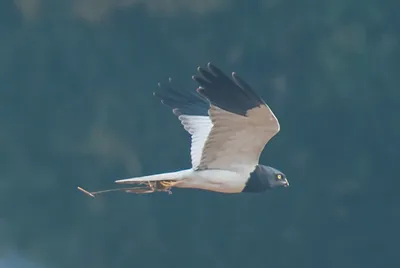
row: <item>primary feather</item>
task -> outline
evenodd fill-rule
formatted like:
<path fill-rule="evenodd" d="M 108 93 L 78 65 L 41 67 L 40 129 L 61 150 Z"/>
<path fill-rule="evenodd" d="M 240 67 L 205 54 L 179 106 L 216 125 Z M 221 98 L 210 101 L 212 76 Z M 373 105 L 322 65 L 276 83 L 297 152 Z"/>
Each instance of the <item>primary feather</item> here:
<path fill-rule="evenodd" d="M 191 150 L 192 168 L 196 170 L 199 165 L 201 160 L 203 148 L 213 124 L 208 114 L 209 105 L 208 101 L 201 96 L 195 91 L 185 91 L 177 92 L 172 86 L 170 78 L 168 85 L 158 84 L 162 91 L 153 93 L 156 97 L 160 98 L 162 103 L 170 107 L 181 122 L 184 128 L 191 136 Z"/>

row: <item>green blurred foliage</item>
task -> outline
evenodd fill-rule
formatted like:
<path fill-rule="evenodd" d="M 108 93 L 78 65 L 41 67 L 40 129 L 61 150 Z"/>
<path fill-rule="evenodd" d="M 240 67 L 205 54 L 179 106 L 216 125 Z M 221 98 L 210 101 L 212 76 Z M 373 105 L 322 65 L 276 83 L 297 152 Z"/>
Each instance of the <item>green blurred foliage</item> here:
<path fill-rule="evenodd" d="M 398 1 L 356 0 L 303 1 L 275 0 L 240 1 L 236 0 L 191 1 L 133 0 L 59 0 L 13 0 L 0 3 L 0 208 L 0 255 L 12 251 L 50 267 L 350 267 L 399 267 L 397 248 L 400 218 L 398 186 L 399 112 L 400 59 Z M 172 77 L 177 87 L 195 88 L 190 78 L 196 67 L 209 61 L 213 62 L 227 72 L 235 71 L 249 82 L 265 99 L 280 120 L 282 130 L 266 147 L 260 162 L 279 168 L 287 174 L 292 187 L 255 195 L 225 195 L 194 190 L 175 190 L 173 195 L 156 194 L 145 196 L 110 194 L 92 200 L 75 189 L 79 184 L 92 190 L 112 187 L 115 179 L 189 168 L 189 137 L 167 107 L 162 106 L 152 95 L 158 82 Z"/>

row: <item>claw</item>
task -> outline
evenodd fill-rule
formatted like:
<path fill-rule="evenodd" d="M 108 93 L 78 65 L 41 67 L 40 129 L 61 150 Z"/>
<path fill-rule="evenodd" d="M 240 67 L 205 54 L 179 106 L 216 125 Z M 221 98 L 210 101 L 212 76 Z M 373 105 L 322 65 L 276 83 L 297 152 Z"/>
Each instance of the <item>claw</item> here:
<path fill-rule="evenodd" d="M 166 188 L 170 188 L 177 184 L 177 181 L 159 181 L 159 183 L 162 187 Z"/>

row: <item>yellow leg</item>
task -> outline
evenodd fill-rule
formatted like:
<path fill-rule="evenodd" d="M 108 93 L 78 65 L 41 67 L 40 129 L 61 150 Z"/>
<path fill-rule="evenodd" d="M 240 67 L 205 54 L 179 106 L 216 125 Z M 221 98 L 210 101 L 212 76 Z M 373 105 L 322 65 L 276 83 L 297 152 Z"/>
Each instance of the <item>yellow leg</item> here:
<path fill-rule="evenodd" d="M 166 189 L 168 189 L 172 187 L 178 183 L 178 181 L 159 181 L 160 186 Z"/>

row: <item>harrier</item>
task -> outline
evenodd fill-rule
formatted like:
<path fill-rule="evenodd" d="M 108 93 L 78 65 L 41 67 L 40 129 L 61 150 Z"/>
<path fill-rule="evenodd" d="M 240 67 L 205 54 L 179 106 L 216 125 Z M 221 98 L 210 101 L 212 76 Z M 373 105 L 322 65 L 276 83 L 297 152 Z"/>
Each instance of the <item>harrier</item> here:
<path fill-rule="evenodd" d="M 182 124 L 184 128 L 191 136 L 191 156 L 192 168 L 184 170 L 147 176 L 125 179 L 114 181 L 119 184 L 133 185 L 132 187 L 93 192 L 89 192 L 78 187 L 82 191 L 92 196 L 105 192 L 116 191 L 122 191 L 130 193 L 137 193 L 170 192 L 172 187 L 181 188 L 193 188 L 224 193 L 261 192 L 278 187 L 287 187 L 289 183 L 284 173 L 272 167 L 259 164 L 259 158 L 265 146 L 280 130 L 279 122 L 272 111 L 259 95 L 255 93 L 251 87 L 233 71 L 231 79 L 218 68 L 209 62 L 205 68 L 197 67 L 198 74 L 192 77 L 199 85 L 196 91 L 179 91 L 173 88 L 170 80 L 167 86 L 159 84 L 161 90 L 153 94 L 160 99 L 162 103 L 170 107 Z"/>

